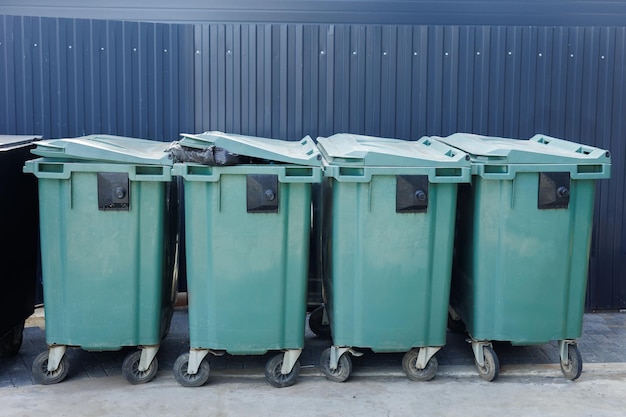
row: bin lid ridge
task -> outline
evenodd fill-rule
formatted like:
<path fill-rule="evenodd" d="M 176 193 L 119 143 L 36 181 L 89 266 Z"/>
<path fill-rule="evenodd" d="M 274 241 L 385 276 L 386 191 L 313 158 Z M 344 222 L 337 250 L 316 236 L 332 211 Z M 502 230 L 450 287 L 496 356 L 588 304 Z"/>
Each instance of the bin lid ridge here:
<path fill-rule="evenodd" d="M 219 131 L 208 131 L 200 134 L 181 134 L 182 138 L 179 143 L 184 146 L 200 149 L 206 148 L 213 145 L 234 154 L 275 162 L 311 166 L 321 166 L 321 155 L 312 138 L 308 135 L 298 141 L 290 141 L 226 133 Z"/>
<path fill-rule="evenodd" d="M 37 142 L 37 146 L 31 153 L 44 157 L 56 159 L 65 159 L 138 164 L 161 165 L 172 165 L 173 161 L 166 151 L 171 143 L 109 135 L 90 135 L 76 138 L 67 138 L 46 140 Z"/>
<path fill-rule="evenodd" d="M 322 137 L 318 138 L 318 146 L 329 163 L 339 165 L 388 166 L 392 167 L 397 166 L 439 166 L 446 164 L 469 166 L 469 162 L 465 158 L 465 153 L 442 143 L 431 140 L 425 137 L 415 141 L 411 141 L 389 138 L 383 138 L 352 134 L 336 134 L 326 138 Z"/>
<path fill-rule="evenodd" d="M 538 134 L 527 140 L 502 138 L 463 133 L 456 133 L 447 137 L 440 137 L 434 136 L 432 138 L 469 153 L 475 163 L 486 162 L 496 160 L 509 164 L 552 164 L 556 163 L 567 164 L 577 164 L 610 162 L 610 157 L 605 150 L 582 144 L 555 138 L 546 135 Z"/>

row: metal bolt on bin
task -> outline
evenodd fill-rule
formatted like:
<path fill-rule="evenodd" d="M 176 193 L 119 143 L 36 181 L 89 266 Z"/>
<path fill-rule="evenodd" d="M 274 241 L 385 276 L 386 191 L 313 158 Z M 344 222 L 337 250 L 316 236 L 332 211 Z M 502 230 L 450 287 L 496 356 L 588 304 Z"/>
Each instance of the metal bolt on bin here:
<path fill-rule="evenodd" d="M 68 346 L 77 346 L 90 351 L 118 350 L 126 346 L 139 346 L 139 350 L 127 356 L 122 365 L 123 375 L 133 384 L 149 382 L 158 370 L 157 352 L 169 326 L 176 294 L 178 199 L 177 183 L 171 177 L 172 156 L 167 152 L 168 143 L 104 135 L 93 135 L 85 137 L 40 141 L 32 153 L 44 157 L 26 162 L 24 171 L 34 174 L 38 178 L 41 246 L 47 351 L 39 355 L 33 363 L 32 372 L 36 381 L 42 384 L 56 384 L 66 377 L 70 366 L 65 352 Z"/>
<path fill-rule="evenodd" d="M 438 364 L 435 355 L 445 343 L 454 232 L 457 185 L 470 180 L 470 163 L 467 154 L 425 137 L 416 142 L 345 134 L 338 134 L 327 138 L 318 137 L 318 146 L 324 158 L 323 206 L 322 210 L 324 309 L 313 312 L 309 318 L 310 328 L 323 333 L 329 324 L 333 345 L 322 353 L 320 361 L 322 371 L 329 380 L 340 382 L 347 380 L 352 370 L 350 355 L 359 356 L 358 348 L 368 348 L 375 352 L 406 352 L 401 366 L 411 380 L 425 381 L 432 379 L 437 372 Z"/>
<path fill-rule="evenodd" d="M 608 151 L 539 134 L 526 141 L 458 133 L 444 138 L 432 137 L 469 154 L 472 162 L 472 183 L 459 189 L 456 251 L 454 260 L 450 302 L 451 328 L 465 326 L 470 338 L 477 368 L 481 377 L 488 381 L 496 379 L 499 371 L 499 362 L 491 341 L 506 341 L 516 345 L 537 345 L 558 339 L 561 369 L 567 378 L 574 380 L 580 376 L 583 362 L 575 340 L 581 336 L 592 226 L 595 185 L 596 180 L 610 177 L 610 155 Z"/>
<path fill-rule="evenodd" d="M 265 372 L 266 381 L 276 387 L 290 386 L 296 382 L 300 367 L 298 359 L 304 346 L 304 336 L 311 213 L 311 184 L 321 182 L 321 157 L 313 140 L 309 137 L 293 142 L 215 132 L 208 132 L 197 135 L 184 135 L 174 151 L 176 162 L 173 172 L 184 179 L 186 249 L 190 350 L 178 358 L 174 366 L 175 377 L 181 385 L 191 387 L 201 386 L 208 380 L 210 371 L 208 354 L 259 355 L 272 351 L 281 351 L 266 363 Z"/>

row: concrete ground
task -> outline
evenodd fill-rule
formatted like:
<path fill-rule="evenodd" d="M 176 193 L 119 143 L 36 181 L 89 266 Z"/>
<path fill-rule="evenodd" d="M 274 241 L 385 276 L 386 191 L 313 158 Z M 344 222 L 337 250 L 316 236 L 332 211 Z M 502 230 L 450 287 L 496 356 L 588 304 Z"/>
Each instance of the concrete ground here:
<path fill-rule="evenodd" d="M 432 381 L 422 383 L 409 381 L 406 377 L 372 376 L 357 376 L 344 383 L 333 383 L 320 377 L 304 376 L 291 388 L 275 389 L 258 377 L 214 376 L 205 387 L 185 389 L 176 382 L 171 372 L 165 372 L 152 382 L 142 385 L 130 386 L 121 376 L 83 379 L 71 379 L 55 386 L 28 386 L 17 388 L 7 387 L 0 389 L 0 416 L 149 416 L 153 417 L 168 416 L 255 416 L 291 417 L 298 416 L 417 416 L 525 416 L 574 416 L 623 416 L 626 409 L 626 373 L 613 374 L 594 371 L 586 374 L 577 382 L 570 382 L 555 374 L 551 376 L 504 376 L 494 383 L 488 383 L 471 376 L 440 375 Z"/>
<path fill-rule="evenodd" d="M 574 383 L 562 377 L 558 362 L 558 350 L 556 341 L 542 346 L 516 347 L 500 343 L 494 346 L 501 363 L 500 378 L 492 383 L 481 381 L 476 371 L 470 346 L 465 341 L 465 335 L 449 332 L 446 346 L 437 355 L 440 366 L 436 378 L 428 382 L 414 382 L 406 378 L 401 368 L 402 354 L 375 354 L 364 349 L 365 356 L 353 359 L 354 369 L 349 381 L 336 383 L 324 379 L 319 369 L 319 353 L 331 344 L 329 340 L 317 338 L 307 329 L 306 346 L 301 358 L 302 370 L 297 383 L 292 387 L 277 389 L 266 383 L 263 374 L 264 362 L 272 355 L 211 357 L 211 376 L 207 384 L 198 388 L 184 388 L 177 383 L 172 372 L 173 363 L 180 354 L 188 350 L 187 309 L 177 308 L 170 331 L 159 352 L 159 372 L 154 380 L 144 385 L 130 385 L 121 374 L 121 363 L 126 355 L 135 350 L 130 348 L 115 352 L 87 352 L 80 349 L 69 349 L 70 371 L 65 381 L 53 386 L 37 386 L 29 372 L 35 356 L 46 348 L 42 318 L 32 317 L 24 333 L 24 343 L 17 357 L 0 359 L 0 416 L 63 416 L 78 415 L 101 416 L 326 416 L 404 416 L 422 414 L 433 416 L 463 415 L 552 416 L 623 416 L 626 412 L 626 313 L 586 314 L 579 346 L 584 362 L 583 375 Z"/>

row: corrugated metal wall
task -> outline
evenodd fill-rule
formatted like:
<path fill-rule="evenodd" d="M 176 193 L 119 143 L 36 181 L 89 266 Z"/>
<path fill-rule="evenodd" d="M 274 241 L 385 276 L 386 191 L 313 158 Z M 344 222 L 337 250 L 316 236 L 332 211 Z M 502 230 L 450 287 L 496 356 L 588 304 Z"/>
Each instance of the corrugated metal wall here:
<path fill-rule="evenodd" d="M 528 137 L 540 131 L 575 140 L 596 141 L 598 136 L 607 142 L 619 127 L 622 113 L 613 113 L 612 104 L 621 105 L 624 29 L 567 28 L 319 25 L 214 25 L 196 25 L 195 49 L 196 87 L 196 130 L 214 127 L 231 131 L 265 134 L 285 138 L 305 132 L 313 135 L 344 131 L 404 138 L 415 138 L 425 134 L 446 134 L 463 131 L 512 137 Z"/>
<path fill-rule="evenodd" d="M 526 139 L 538 132 L 611 150 L 614 162 L 612 180 L 599 182 L 591 258 L 588 309 L 626 308 L 626 225 L 625 218 L 626 102 L 626 28 L 560 27 L 241 24 L 171 25 L 4 17 L 0 19 L 0 82 L 7 93 L 0 101 L 0 133 L 42 133 L 47 137 L 103 132 L 170 141 L 180 131 L 216 130 L 288 139 L 347 132 L 412 139 L 425 135 L 446 135 L 459 131 Z"/>
<path fill-rule="evenodd" d="M 93 133 L 108 133 L 161 140 L 174 140 L 180 131 L 193 127 L 193 69 L 183 62 L 192 60 L 193 28 L 181 25 L 27 17 L 0 16 L 0 88 L 3 93 L 0 97 L 0 131 L 18 134 L 40 134 L 46 137 L 78 136 Z"/>

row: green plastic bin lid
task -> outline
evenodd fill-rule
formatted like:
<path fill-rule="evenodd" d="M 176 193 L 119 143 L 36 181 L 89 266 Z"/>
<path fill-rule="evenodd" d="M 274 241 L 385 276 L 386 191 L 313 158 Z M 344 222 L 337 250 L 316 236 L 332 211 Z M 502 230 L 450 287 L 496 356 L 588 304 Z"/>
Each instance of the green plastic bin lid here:
<path fill-rule="evenodd" d="M 573 165 L 595 163 L 610 163 L 610 154 L 605 150 L 539 134 L 527 140 L 510 139 L 497 137 L 491 137 L 462 133 L 458 133 L 445 137 L 431 137 L 434 139 L 445 143 L 470 154 L 473 163 L 500 161 L 507 164 L 568 164 Z"/>
<path fill-rule="evenodd" d="M 321 166 L 322 162 L 320 152 L 311 137 L 307 136 L 299 141 L 289 141 L 225 133 L 217 131 L 210 131 L 200 134 L 182 134 L 182 138 L 179 143 L 184 146 L 192 148 L 203 149 L 214 145 L 231 153 L 279 163 L 287 163 L 310 166 Z"/>
<path fill-rule="evenodd" d="M 469 167 L 470 163 L 466 154 L 440 142 L 434 141 L 426 137 L 413 141 L 368 136 L 344 133 L 318 138 L 318 146 L 324 157 L 330 165 L 345 166 L 394 167 L 420 167 L 463 166 Z"/>
<path fill-rule="evenodd" d="M 108 135 L 91 135 L 82 137 L 46 140 L 37 142 L 37 146 L 31 153 L 48 158 L 63 160 L 75 160 L 105 162 L 153 165 L 173 165 L 173 160 L 167 150 L 171 143 Z"/>

